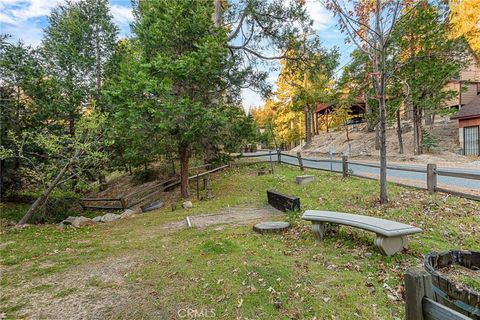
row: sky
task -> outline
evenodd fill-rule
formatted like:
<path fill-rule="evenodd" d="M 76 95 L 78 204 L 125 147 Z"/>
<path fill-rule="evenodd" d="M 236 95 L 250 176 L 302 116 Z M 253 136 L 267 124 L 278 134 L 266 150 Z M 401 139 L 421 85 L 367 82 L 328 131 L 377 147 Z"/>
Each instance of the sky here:
<path fill-rule="evenodd" d="M 13 40 L 20 40 L 29 45 L 36 46 L 40 44 L 43 34 L 43 30 L 48 24 L 47 17 L 53 8 L 66 0 L 0 0 L 0 33 L 12 35 Z M 354 48 L 352 44 L 345 44 L 345 35 L 340 32 L 335 19 L 332 13 L 327 11 L 319 1 L 315 0 L 306 0 L 306 7 L 314 23 L 313 27 L 326 48 L 338 47 L 341 54 L 340 62 L 337 72 L 340 73 L 343 66 L 349 62 L 350 58 L 350 54 Z M 110 6 L 114 21 L 119 27 L 121 37 L 127 37 L 131 34 L 129 24 L 133 19 L 130 0 L 110 0 Z M 258 106 L 263 104 L 264 100 L 257 93 L 245 88 L 242 92 L 242 99 L 244 108 L 248 111 L 253 106 Z M 272 72 L 269 77 L 269 81 L 273 84 L 278 76 L 278 72 Z"/>

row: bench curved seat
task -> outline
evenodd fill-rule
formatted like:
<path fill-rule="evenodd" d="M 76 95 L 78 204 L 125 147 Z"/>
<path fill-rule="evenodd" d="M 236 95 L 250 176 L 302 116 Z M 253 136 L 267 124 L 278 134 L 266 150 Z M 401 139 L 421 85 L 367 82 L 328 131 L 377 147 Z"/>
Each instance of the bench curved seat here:
<path fill-rule="evenodd" d="M 302 217 L 303 220 L 312 221 L 312 229 L 317 239 L 323 239 L 326 229 L 326 224 L 344 225 L 362 229 L 376 233 L 377 237 L 375 243 L 380 250 L 382 254 L 391 255 L 399 251 L 407 245 L 407 236 L 413 234 L 422 232 L 422 229 L 398 222 L 374 217 L 340 212 L 312 210 L 306 210 Z"/>

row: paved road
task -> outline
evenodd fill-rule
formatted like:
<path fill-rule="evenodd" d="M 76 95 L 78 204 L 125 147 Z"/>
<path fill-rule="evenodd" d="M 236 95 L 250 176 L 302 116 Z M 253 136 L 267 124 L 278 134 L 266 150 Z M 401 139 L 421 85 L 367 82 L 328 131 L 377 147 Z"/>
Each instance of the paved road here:
<path fill-rule="evenodd" d="M 418 184 L 426 185 L 426 165 L 422 166 L 418 165 L 398 165 L 396 164 L 391 167 L 406 169 L 422 170 L 425 172 L 419 172 L 403 171 L 392 169 L 387 169 L 387 177 L 392 180 L 401 179 L 414 181 Z M 453 187 L 471 189 L 480 192 L 480 180 L 477 180 L 437 175 L 437 182 L 439 186 L 448 187 Z M 304 158 L 303 163 L 305 167 L 316 168 L 342 172 L 342 163 L 338 160 L 332 163 L 328 162 L 318 162 L 318 158 L 308 157 L 310 158 Z M 360 164 L 375 164 L 372 162 L 351 161 L 359 164 L 350 163 L 349 167 L 355 174 L 368 176 L 379 175 L 379 168 L 376 168 L 363 166 Z M 480 174 L 480 170 L 476 169 L 444 168 L 437 168 L 437 170 L 460 173 L 467 173 Z M 281 160 L 286 163 L 298 164 L 298 159 L 294 156 L 289 156 L 282 153 Z M 261 160 L 269 160 L 269 154 L 262 151 L 255 153 L 244 153 L 245 156 L 254 156 L 259 155 Z M 272 153 L 272 158 L 275 162 L 277 158 L 276 153 Z M 313 159 L 310 161 L 307 159 Z"/>

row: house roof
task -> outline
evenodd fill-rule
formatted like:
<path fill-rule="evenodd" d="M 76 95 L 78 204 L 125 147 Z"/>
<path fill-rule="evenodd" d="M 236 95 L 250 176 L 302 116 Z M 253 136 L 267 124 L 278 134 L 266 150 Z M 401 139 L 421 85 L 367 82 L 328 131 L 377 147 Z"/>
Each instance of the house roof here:
<path fill-rule="evenodd" d="M 451 119 L 463 119 L 480 117 L 480 95 L 476 95 L 478 96 L 472 100 L 468 103 L 463 106 Z"/>
<path fill-rule="evenodd" d="M 334 104 L 330 103 L 326 104 L 327 103 L 319 103 L 321 104 L 317 104 L 316 108 L 316 112 L 320 112 L 332 106 Z"/>

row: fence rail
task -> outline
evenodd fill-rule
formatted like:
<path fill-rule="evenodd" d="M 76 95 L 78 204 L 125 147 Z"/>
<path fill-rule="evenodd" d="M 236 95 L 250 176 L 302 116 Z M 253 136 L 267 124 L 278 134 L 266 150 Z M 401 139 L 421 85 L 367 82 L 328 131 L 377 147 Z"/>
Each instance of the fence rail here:
<path fill-rule="evenodd" d="M 351 170 L 353 166 L 360 166 L 379 169 L 381 165 L 377 164 L 353 161 L 348 160 L 348 157 L 343 156 L 342 160 L 328 159 L 315 159 L 302 157 L 300 151 L 295 155 L 290 154 L 279 151 L 270 151 L 267 153 L 245 155 L 241 153 L 240 157 L 248 158 L 269 157 L 271 158 L 265 161 L 282 163 L 298 167 L 303 171 L 306 168 L 310 169 L 340 173 L 345 177 L 349 175 L 367 179 L 378 180 L 378 178 L 355 173 Z M 426 189 L 429 193 L 442 192 L 466 198 L 473 200 L 480 201 L 480 195 L 473 194 L 445 188 L 437 186 L 437 180 L 438 176 L 444 176 L 470 180 L 480 181 L 480 174 L 460 172 L 455 172 L 447 170 L 437 169 L 436 164 L 428 164 L 426 169 L 409 167 L 404 167 L 388 165 L 387 170 L 421 173 L 426 175 L 426 187 L 416 186 L 394 181 L 391 182 L 398 185 L 417 188 L 425 190 Z M 316 167 L 308 162 L 321 163 L 329 163 L 331 168 L 326 168 Z M 333 164 L 341 164 L 341 169 L 334 168 Z M 285 161 L 285 157 L 290 159 Z M 421 181 L 419 178 L 414 180 Z"/>

